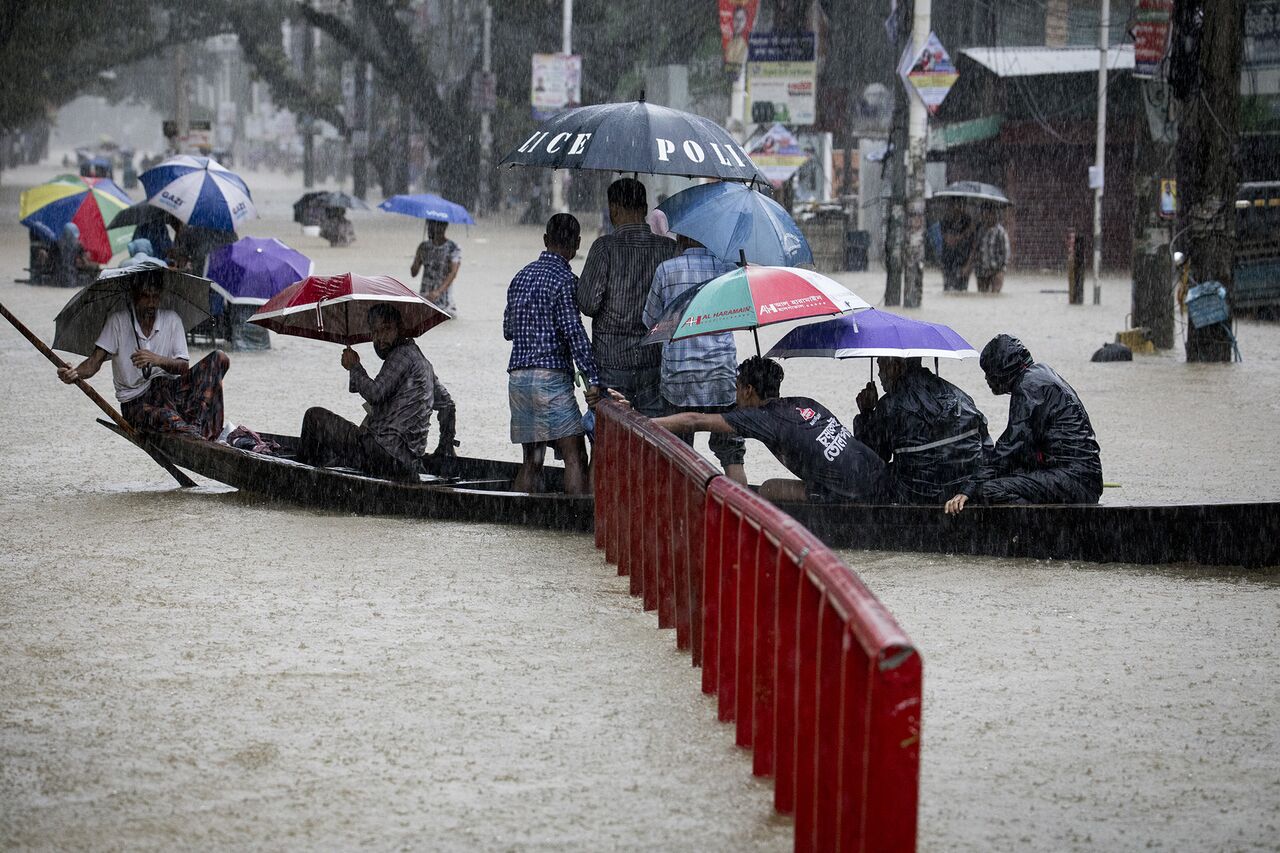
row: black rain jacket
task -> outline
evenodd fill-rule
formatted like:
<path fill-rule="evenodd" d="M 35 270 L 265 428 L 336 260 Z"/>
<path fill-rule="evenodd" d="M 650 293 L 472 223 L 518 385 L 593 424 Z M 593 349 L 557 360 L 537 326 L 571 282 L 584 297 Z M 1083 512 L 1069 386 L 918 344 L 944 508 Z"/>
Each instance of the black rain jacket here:
<path fill-rule="evenodd" d="M 977 474 L 983 463 L 984 452 L 991 445 L 986 418 L 967 393 L 921 366 L 913 366 L 899 378 L 892 391 L 881 398 L 871 413 L 858 415 L 853 422 L 854 435 L 888 463 L 893 499 L 899 502 L 918 504 L 941 504 L 954 495 Z"/>

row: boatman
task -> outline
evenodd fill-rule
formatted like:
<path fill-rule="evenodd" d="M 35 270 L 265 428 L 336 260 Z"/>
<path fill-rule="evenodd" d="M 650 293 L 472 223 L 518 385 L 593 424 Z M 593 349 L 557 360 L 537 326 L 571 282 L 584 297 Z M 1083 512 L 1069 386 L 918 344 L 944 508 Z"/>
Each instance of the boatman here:
<path fill-rule="evenodd" d="M 875 503 L 885 496 L 885 464 L 873 451 L 853 436 L 827 408 L 807 397 L 779 397 L 784 372 L 778 362 L 755 355 L 739 364 L 736 382 L 736 407 L 723 413 L 684 412 L 656 419 L 652 422 L 675 433 L 701 431 L 732 434 L 761 441 L 780 462 L 800 479 L 770 479 L 761 484 L 760 495 L 772 501 L 851 502 Z"/>
<path fill-rule="evenodd" d="M 74 368 L 60 368 L 57 375 L 67 385 L 94 376 L 107 359 L 111 359 L 115 392 L 125 419 L 137 429 L 183 433 L 208 440 L 217 440 L 223 429 L 223 405 L 222 380 L 231 365 L 228 356 L 219 350 L 211 353 L 193 366 L 189 364 L 185 333 L 181 319 L 175 311 L 160 307 L 163 290 L 163 270 L 137 275 L 130 284 L 129 306 L 109 315 L 97 340 L 93 354 Z"/>
<path fill-rule="evenodd" d="M 983 462 L 983 449 L 990 446 L 987 421 L 968 394 L 922 366 L 920 358 L 879 357 L 877 361 L 879 377 L 886 393 L 880 397 L 872 381 L 855 398 L 860 414 L 853 421 L 853 434 L 888 463 L 890 495 L 895 502 L 928 505 L 941 505 L 977 473 Z"/>
<path fill-rule="evenodd" d="M 384 362 L 376 378 L 371 378 L 361 364 L 359 354 L 349 347 L 342 351 L 341 364 L 349 373 L 349 391 L 360 395 L 368 404 L 368 416 L 359 426 L 326 409 L 313 407 L 304 414 L 297 460 L 309 465 L 350 467 L 383 478 L 417 478 L 419 461 L 426 449 L 435 378 L 434 369 L 413 340 L 403 333 L 400 312 L 391 304 L 377 303 L 369 308 L 368 315 L 375 352 Z"/>
<path fill-rule="evenodd" d="M 1034 362 L 1029 351 L 1018 339 L 1002 333 L 985 345 L 979 360 L 993 394 L 1011 394 L 1008 426 L 978 473 L 945 504 L 947 514 L 959 513 L 969 500 L 993 504 L 1097 504 L 1103 489 L 1100 450 L 1088 415 L 1076 392 L 1049 366 Z"/>

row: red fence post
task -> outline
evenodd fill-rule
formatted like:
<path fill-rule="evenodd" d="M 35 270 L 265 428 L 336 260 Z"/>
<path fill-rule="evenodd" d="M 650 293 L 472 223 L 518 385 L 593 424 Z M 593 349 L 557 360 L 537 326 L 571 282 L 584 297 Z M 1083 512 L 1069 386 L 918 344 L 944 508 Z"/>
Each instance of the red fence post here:
<path fill-rule="evenodd" d="M 715 692 L 719 676 L 718 662 L 719 658 L 720 588 L 724 570 L 725 557 L 723 553 L 724 525 L 729 522 L 719 487 L 722 480 L 715 480 L 709 486 L 705 497 L 706 511 L 704 530 L 704 548 L 703 575 L 700 593 L 700 618 L 696 609 L 694 622 L 698 626 L 698 636 L 694 639 L 695 661 L 702 666 L 702 691 L 709 694 Z"/>
<path fill-rule="evenodd" d="M 674 546 L 677 510 L 673 488 L 676 473 L 670 460 L 655 450 L 656 469 L 655 478 L 656 497 L 654 510 L 656 515 L 654 545 L 655 593 L 659 629 L 675 627 L 675 567 Z"/>
<path fill-rule="evenodd" d="M 751 742 L 753 750 L 753 775 L 766 776 L 774 773 L 776 725 L 775 703 L 776 689 L 778 601 L 777 583 L 781 551 L 778 541 L 767 531 L 762 531 L 758 547 L 756 584 L 754 673 L 752 695 Z"/>
<path fill-rule="evenodd" d="M 737 578 L 737 585 L 736 678 L 733 700 L 737 746 L 752 747 L 752 724 L 754 708 L 754 681 L 758 639 L 756 606 L 758 577 L 760 572 L 760 545 L 763 538 L 760 528 L 754 520 L 744 516 L 741 524 L 740 567 Z"/>
<path fill-rule="evenodd" d="M 719 720 L 733 721 L 736 701 L 738 621 L 741 617 L 739 610 L 740 600 L 738 589 L 742 575 L 743 549 L 743 528 L 747 523 L 733 506 L 726 500 L 721 528 L 721 571 L 720 576 L 717 654 L 718 679 L 716 686 Z"/>
<path fill-rule="evenodd" d="M 796 775 L 796 753 L 799 621 L 798 611 L 802 585 L 807 582 L 800 566 L 803 556 L 794 554 L 784 546 L 780 548 L 777 580 L 777 607 L 774 710 L 775 720 L 774 757 L 775 779 L 775 807 L 781 814 L 794 813 Z"/>

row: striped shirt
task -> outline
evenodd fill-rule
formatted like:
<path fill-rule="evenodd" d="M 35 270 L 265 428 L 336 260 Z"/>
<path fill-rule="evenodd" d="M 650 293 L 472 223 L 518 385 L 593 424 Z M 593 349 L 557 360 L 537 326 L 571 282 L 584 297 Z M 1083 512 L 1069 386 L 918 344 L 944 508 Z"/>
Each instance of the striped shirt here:
<path fill-rule="evenodd" d="M 661 359 L 661 395 L 672 405 L 690 408 L 731 405 L 735 402 L 736 364 L 737 357 L 733 334 L 725 332 L 686 338 L 663 345 Z M 723 262 L 705 248 L 690 248 L 681 255 L 658 265 L 643 313 L 646 326 L 651 327 L 668 307 L 682 294 L 699 285 L 733 269 L 733 265 Z"/>
<path fill-rule="evenodd" d="M 676 242 L 653 234 L 646 223 L 619 226 L 613 234 L 599 237 L 591 246 L 576 292 L 577 302 L 582 314 L 593 318 L 592 341 L 597 365 L 603 369 L 638 369 L 655 367 L 659 364 L 660 352 L 657 346 L 637 346 L 648 332 L 642 314 L 657 265 L 677 255 Z"/>
<path fill-rule="evenodd" d="M 577 280 L 568 263 L 561 255 L 544 250 L 538 259 L 521 269 L 510 283 L 503 325 L 504 337 L 513 343 L 508 372 L 532 367 L 571 371 L 573 359 L 592 385 L 599 385 L 598 373 L 592 351 L 574 301 L 574 290 Z"/>

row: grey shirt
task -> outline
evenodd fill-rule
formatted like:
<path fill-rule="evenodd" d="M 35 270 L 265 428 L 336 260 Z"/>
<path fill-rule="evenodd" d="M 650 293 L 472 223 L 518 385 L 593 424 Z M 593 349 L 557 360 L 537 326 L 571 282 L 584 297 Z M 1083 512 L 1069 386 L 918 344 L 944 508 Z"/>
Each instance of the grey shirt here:
<path fill-rule="evenodd" d="M 592 318 L 592 342 L 597 367 L 608 369 L 639 369 L 659 366 L 662 348 L 658 345 L 637 346 L 649 331 L 643 320 L 644 307 L 657 266 L 678 254 L 675 241 L 653 234 L 646 223 L 619 226 L 613 234 L 601 236 L 592 245 L 576 289 L 576 299 L 581 313 Z"/>
<path fill-rule="evenodd" d="M 413 341 L 403 338 L 393 345 L 376 377 L 371 379 L 361 363 L 349 370 L 349 390 L 362 396 L 369 404 L 369 413 L 363 426 L 388 453 L 402 463 L 411 464 L 426 453 L 430 417 L 436 382 L 433 367 Z"/>

